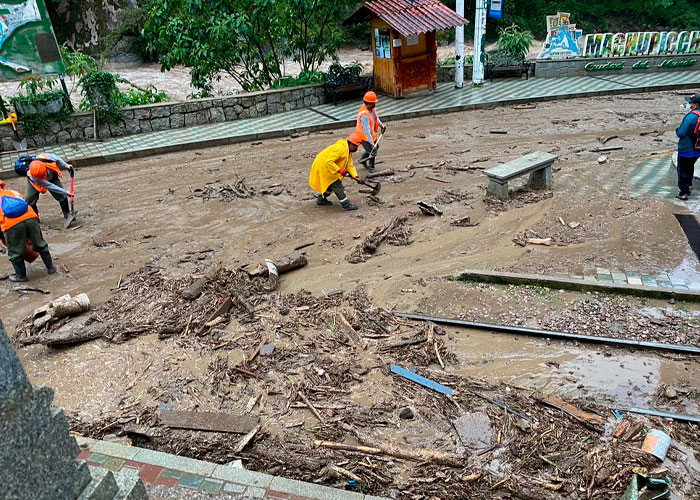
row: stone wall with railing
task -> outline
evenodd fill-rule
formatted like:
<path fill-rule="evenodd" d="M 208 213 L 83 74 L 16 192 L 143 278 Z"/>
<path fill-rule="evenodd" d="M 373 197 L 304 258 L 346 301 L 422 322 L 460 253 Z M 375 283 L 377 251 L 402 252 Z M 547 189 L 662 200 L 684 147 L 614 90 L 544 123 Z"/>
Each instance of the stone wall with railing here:
<path fill-rule="evenodd" d="M 200 99 L 183 102 L 171 102 L 124 108 L 122 112 L 122 118 L 115 122 L 98 125 L 98 137 L 102 139 L 214 123 L 259 117 L 326 103 L 323 85 L 312 85 L 291 88 L 250 93 L 216 98 Z M 94 138 L 93 114 L 89 112 L 78 112 L 71 115 L 64 121 L 52 122 L 49 128 L 31 135 L 26 135 L 29 148 L 38 148 L 46 146 Z M 10 126 L 0 127 L 0 143 L 3 151 L 12 151 L 13 132 Z M 20 122 L 19 135 L 25 136 Z"/>

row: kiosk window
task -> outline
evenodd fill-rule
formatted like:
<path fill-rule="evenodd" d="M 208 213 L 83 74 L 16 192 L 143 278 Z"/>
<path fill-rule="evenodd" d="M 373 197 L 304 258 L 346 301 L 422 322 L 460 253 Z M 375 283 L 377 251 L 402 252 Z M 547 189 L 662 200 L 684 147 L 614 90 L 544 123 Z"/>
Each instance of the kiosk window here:
<path fill-rule="evenodd" d="M 391 59 L 391 53 L 390 30 L 386 29 L 375 28 L 375 56 L 378 58 L 382 58 Z"/>

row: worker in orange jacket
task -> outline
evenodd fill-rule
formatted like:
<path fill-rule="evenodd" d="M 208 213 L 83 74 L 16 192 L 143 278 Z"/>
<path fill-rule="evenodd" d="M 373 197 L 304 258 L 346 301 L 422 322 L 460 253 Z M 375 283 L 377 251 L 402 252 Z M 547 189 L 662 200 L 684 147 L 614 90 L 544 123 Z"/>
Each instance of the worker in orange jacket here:
<path fill-rule="evenodd" d="M 48 191 L 56 201 L 58 201 L 65 220 L 70 216 L 70 212 L 68 200 L 70 193 L 64 189 L 61 183 L 62 174 L 61 170 L 66 170 L 72 173 L 73 167 L 57 155 L 46 153 L 42 153 L 35 156 L 23 157 L 18 160 L 18 164 L 22 160 L 29 165 L 26 170 L 27 182 L 24 199 L 37 215 L 38 213 L 37 202 L 39 198 L 40 194 L 44 194 Z M 19 171 L 16 165 L 15 171 Z"/>
<path fill-rule="evenodd" d="M 23 257 L 28 238 L 32 243 L 33 249 L 38 252 L 47 269 L 48 275 L 56 272 L 49 249 L 48 245 L 43 238 L 36 213 L 26 202 L 17 191 L 6 189 L 6 184 L 0 180 L 0 230 L 7 246 L 9 259 L 16 273 L 8 278 L 14 282 L 27 282 L 26 267 Z"/>
<path fill-rule="evenodd" d="M 365 151 L 359 160 L 371 173 L 376 171 L 375 166 L 375 162 L 378 146 L 376 143 L 377 139 L 377 133 L 381 128 L 382 134 L 386 129 L 386 125 L 383 124 L 379 118 L 375 108 L 378 101 L 376 93 L 372 91 L 367 91 L 363 98 L 363 104 L 359 109 L 357 113 L 356 128 L 356 132 L 362 139 L 362 145 Z"/>

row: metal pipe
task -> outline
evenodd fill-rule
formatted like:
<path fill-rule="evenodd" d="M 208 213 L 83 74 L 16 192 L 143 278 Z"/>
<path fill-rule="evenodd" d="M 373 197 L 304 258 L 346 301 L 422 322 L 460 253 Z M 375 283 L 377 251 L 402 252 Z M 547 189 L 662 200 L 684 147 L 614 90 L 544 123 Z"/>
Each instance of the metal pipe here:
<path fill-rule="evenodd" d="M 674 420 L 690 422 L 700 424 L 700 417 L 682 414 L 666 412 L 651 410 L 640 408 L 630 408 L 628 409 L 621 409 L 621 411 L 625 411 L 633 413 L 655 416 L 674 419 Z"/>
<path fill-rule="evenodd" d="M 486 25 L 487 13 L 487 6 L 488 0 L 476 0 L 476 4 L 474 26 L 474 45 L 473 64 L 472 85 L 479 86 L 483 85 L 484 80 L 485 48 Z"/>
<path fill-rule="evenodd" d="M 584 342 L 607 344 L 620 347 L 631 347 L 644 348 L 695 355 L 700 355 L 700 348 L 673 344 L 667 344 L 655 342 L 629 340 L 585 335 L 536 329 L 459 320 L 394 312 L 397 317 L 421 321 L 430 321 L 439 324 L 487 330 L 499 333 L 506 333 L 539 337 L 545 337 L 563 340 L 572 340 Z"/>

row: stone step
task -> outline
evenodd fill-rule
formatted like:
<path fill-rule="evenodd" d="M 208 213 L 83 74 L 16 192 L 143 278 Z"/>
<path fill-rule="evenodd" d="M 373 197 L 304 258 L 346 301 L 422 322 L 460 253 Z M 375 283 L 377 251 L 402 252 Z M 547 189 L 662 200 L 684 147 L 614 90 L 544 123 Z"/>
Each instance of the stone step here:
<path fill-rule="evenodd" d="M 119 489 L 119 491 L 113 500 L 148 500 L 148 494 L 145 486 L 138 475 L 139 473 L 138 469 L 124 468 L 114 475 Z"/>
<path fill-rule="evenodd" d="M 117 483 L 111 471 L 100 467 L 89 467 L 90 473 L 92 478 L 90 482 L 77 498 L 77 500 L 113 500 L 119 491 Z"/>

